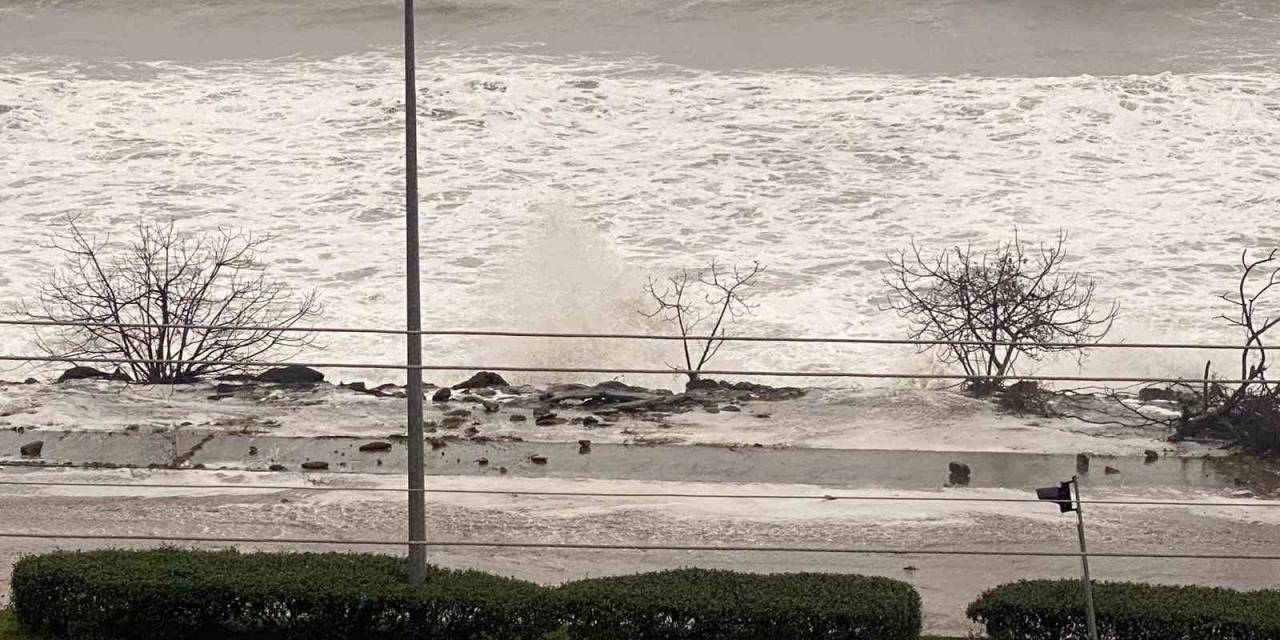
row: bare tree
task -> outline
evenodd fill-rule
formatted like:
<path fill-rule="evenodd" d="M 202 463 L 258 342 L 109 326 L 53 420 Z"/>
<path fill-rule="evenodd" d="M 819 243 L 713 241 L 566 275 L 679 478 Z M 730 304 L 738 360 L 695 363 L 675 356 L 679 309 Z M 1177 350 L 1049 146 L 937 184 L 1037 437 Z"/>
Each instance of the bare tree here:
<path fill-rule="evenodd" d="M 1243 331 L 1245 340 L 1240 359 L 1240 379 L 1244 381 L 1223 404 L 1217 413 L 1228 414 L 1246 397 L 1253 394 L 1276 395 L 1279 391 L 1267 382 L 1268 350 L 1263 340 L 1266 333 L 1280 323 L 1280 314 L 1272 317 L 1259 310 L 1259 304 L 1265 301 L 1266 294 L 1280 282 L 1280 265 L 1276 265 L 1279 250 L 1273 250 L 1264 258 L 1250 261 L 1247 249 L 1240 256 L 1242 271 L 1235 293 L 1225 294 L 1220 297 L 1237 308 L 1236 314 L 1218 316 Z M 1254 279 L 1261 279 L 1261 284 L 1253 285 Z M 1265 278 L 1256 278 L 1260 274 Z M 1251 287 L 1257 288 L 1250 292 Z"/>
<path fill-rule="evenodd" d="M 960 365 L 968 377 L 973 391 L 989 392 L 1001 386 L 1001 379 L 1012 374 L 1019 357 L 1038 360 L 1048 353 L 1074 351 L 1100 340 L 1109 330 L 1119 309 L 1117 303 L 1095 310 L 1095 281 L 1064 270 L 1066 233 L 1060 233 L 1055 243 L 1030 246 L 1015 233 L 1013 239 L 1001 242 L 993 251 L 977 251 L 971 246 L 957 246 L 928 259 L 913 240 L 909 249 L 889 255 L 890 266 L 882 275 L 893 294 L 885 307 L 909 321 L 909 336 L 914 340 L 950 342 L 933 349 L 944 363 Z"/>
<path fill-rule="evenodd" d="M 713 260 L 706 269 L 693 272 L 685 269 L 661 282 L 654 277 L 643 287 L 657 306 L 652 312 L 641 312 L 648 318 L 660 317 L 676 326 L 680 333 L 684 359 L 684 370 L 690 383 L 698 381 L 702 369 L 718 352 L 722 345 L 728 323 L 751 312 L 757 306 L 750 303 L 747 290 L 754 285 L 765 268 L 755 261 L 749 269 L 738 268 L 726 269 Z M 706 340 L 694 339 L 700 327 L 707 326 L 707 321 L 711 321 Z"/>
<path fill-rule="evenodd" d="M 320 312 L 314 293 L 299 293 L 284 284 L 267 278 L 256 254 L 271 238 L 225 228 L 199 238 L 180 234 L 173 224 L 140 224 L 128 246 L 110 253 L 109 239 L 86 235 L 72 218 L 66 233 L 53 238 L 52 244 L 66 259 L 41 287 L 37 303 L 22 306 L 26 315 L 35 320 L 86 323 L 90 326 L 56 327 L 36 333 L 39 346 L 52 356 L 71 362 L 96 358 L 123 358 L 134 381 L 166 384 L 222 373 L 242 371 L 256 359 L 271 352 L 294 351 L 313 343 L 313 334 L 287 330 Z M 198 329 L 182 325 L 204 325 L 226 328 Z"/>

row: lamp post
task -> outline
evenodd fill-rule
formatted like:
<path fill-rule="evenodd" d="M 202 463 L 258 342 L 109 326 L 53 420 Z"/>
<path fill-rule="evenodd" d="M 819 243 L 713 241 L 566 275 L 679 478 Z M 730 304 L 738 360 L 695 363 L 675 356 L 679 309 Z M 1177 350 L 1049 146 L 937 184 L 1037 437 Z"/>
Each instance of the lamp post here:
<path fill-rule="evenodd" d="M 406 374 L 408 462 L 408 515 L 410 579 L 415 586 L 424 582 L 426 571 L 426 541 L 422 372 L 420 279 L 419 266 L 418 191 L 417 178 L 417 139 L 414 13 L 414 0 L 404 0 L 405 116 L 406 154 L 406 255 L 407 365 Z"/>
<path fill-rule="evenodd" d="M 1070 481 L 1062 482 L 1056 487 L 1036 489 L 1038 499 L 1056 502 L 1062 513 L 1075 511 L 1077 515 L 1077 524 L 1082 566 L 1082 578 L 1085 600 L 1087 633 L 1090 640 L 1098 640 L 1095 609 L 1089 567 L 1081 500 L 1079 491 L 1078 476 L 1073 476 Z"/>

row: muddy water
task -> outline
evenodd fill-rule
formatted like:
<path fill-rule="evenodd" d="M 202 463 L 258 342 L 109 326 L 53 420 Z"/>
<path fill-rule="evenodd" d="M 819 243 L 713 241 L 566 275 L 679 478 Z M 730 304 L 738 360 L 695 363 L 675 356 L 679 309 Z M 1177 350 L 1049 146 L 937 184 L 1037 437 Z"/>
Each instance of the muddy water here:
<path fill-rule="evenodd" d="M 427 457 L 427 473 L 438 475 L 504 475 L 532 477 L 705 482 L 807 484 L 837 487 L 873 487 L 899 489 L 931 489 L 948 484 L 952 461 L 970 466 L 970 487 L 1029 489 L 1066 478 L 1078 472 L 1076 455 L 999 452 L 953 452 L 709 446 L 653 446 L 599 443 L 585 448 L 576 443 L 478 442 L 453 439 L 434 441 Z M 202 465 L 207 468 L 266 470 L 274 464 L 296 471 L 306 461 L 328 462 L 330 472 L 403 474 L 406 449 L 402 439 L 386 441 L 391 448 L 381 452 L 360 452 L 359 447 L 373 440 L 352 438 L 294 438 L 193 430 L 158 433 L 126 432 L 0 432 L 0 460 L 7 463 L 138 466 Z M 1088 471 L 1080 475 L 1084 486 L 1109 487 L 1218 488 L 1232 485 L 1233 479 L 1214 457 L 1163 457 L 1150 463 L 1142 456 L 1091 456 Z M 18 455 L 21 444 L 43 440 L 42 458 L 24 460 Z"/>

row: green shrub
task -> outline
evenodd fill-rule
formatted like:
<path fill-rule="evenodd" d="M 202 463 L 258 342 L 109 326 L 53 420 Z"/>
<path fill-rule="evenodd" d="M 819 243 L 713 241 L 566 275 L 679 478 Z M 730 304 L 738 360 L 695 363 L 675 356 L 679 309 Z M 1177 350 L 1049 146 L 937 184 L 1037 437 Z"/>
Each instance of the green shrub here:
<path fill-rule="evenodd" d="M 1129 640 L 1273 640 L 1280 638 L 1280 591 L 1243 592 L 1217 588 L 1163 586 L 1129 583 L 1095 583 L 1093 587 L 1099 638 Z M 1025 581 L 999 586 L 986 592 L 968 607 L 967 616 L 985 625 L 990 640 L 1056 640 L 1087 637 L 1083 588 L 1079 580 Z"/>
<path fill-rule="evenodd" d="M 382 555 L 293 553 L 281 554 L 161 549 L 140 551 L 61 552 L 23 558 L 15 566 L 12 578 L 12 605 L 20 626 L 27 631 L 79 640 L 116 639 L 141 640 L 252 640 L 423 639 L 444 640 L 467 639 L 517 640 L 538 638 L 560 624 L 548 591 L 533 584 L 472 571 L 463 572 L 432 568 L 423 587 L 409 586 L 405 560 Z"/>
<path fill-rule="evenodd" d="M 902 640 L 919 638 L 921 624 L 920 597 L 909 584 L 884 578 L 819 574 L 756 575 L 725 571 L 688 569 L 582 581 L 566 584 L 557 591 L 567 624 L 568 637 L 573 640 L 754 640 L 759 639 Z"/>

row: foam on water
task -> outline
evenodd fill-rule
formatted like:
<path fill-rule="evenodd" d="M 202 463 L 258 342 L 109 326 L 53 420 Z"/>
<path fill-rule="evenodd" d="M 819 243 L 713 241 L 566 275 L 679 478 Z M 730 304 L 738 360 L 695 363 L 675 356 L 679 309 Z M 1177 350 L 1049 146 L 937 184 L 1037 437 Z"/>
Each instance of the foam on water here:
<path fill-rule="evenodd" d="M 764 335 L 901 335 L 901 322 L 882 311 L 884 254 L 914 239 L 928 247 L 993 242 L 1016 227 L 1025 238 L 1051 238 L 1061 227 L 1070 233 L 1071 266 L 1098 278 L 1101 296 L 1121 298 L 1124 316 L 1114 337 L 1133 339 L 1229 339 L 1212 317 L 1227 310 L 1214 296 L 1231 289 L 1239 250 L 1280 245 L 1280 159 L 1280 77 L 1265 73 L 1040 78 L 868 75 L 839 71 L 707 71 L 630 56 L 577 56 L 453 49 L 424 51 L 420 80 L 425 309 L 429 327 L 642 330 L 643 278 L 711 260 L 766 263 L 759 310 L 734 330 Z M 320 291 L 329 325 L 396 326 L 402 323 L 401 66 L 394 50 L 326 58 L 248 60 L 201 64 L 78 61 L 13 55 L 0 57 L 0 256 L 0 297 L 26 299 L 58 257 L 38 242 L 67 213 L 80 213 L 88 230 L 122 232 L 140 218 L 176 217 L 191 232 L 232 224 L 280 235 L 267 257 L 275 274 Z M 674 360 L 674 346 L 428 340 L 429 361 L 655 367 Z M 718 367 L 898 370 L 928 366 L 905 349 L 735 344 L 724 348 Z M 1123 353 L 1093 358 L 1086 372 L 1196 374 L 1204 357 Z M 325 335 L 323 359 L 401 360 L 398 339 Z M 4 352 L 30 352 L 29 335 L 8 329 L 0 340 Z M 346 378 L 395 379 L 399 375 L 344 372 Z M 1075 371 L 1073 361 L 1046 370 Z"/>

